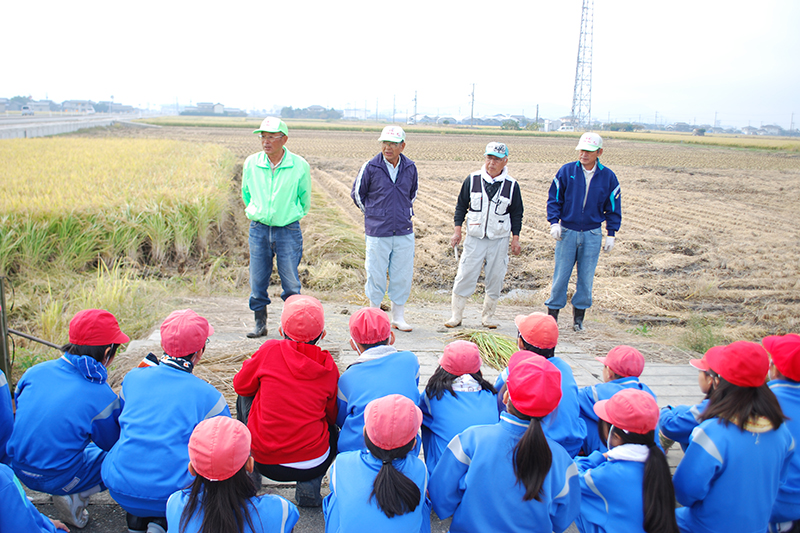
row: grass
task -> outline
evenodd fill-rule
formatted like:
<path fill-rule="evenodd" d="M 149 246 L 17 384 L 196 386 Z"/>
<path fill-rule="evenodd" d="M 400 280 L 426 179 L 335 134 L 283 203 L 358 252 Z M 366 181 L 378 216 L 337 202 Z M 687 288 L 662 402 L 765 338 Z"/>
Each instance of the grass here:
<path fill-rule="evenodd" d="M 712 347 L 723 344 L 727 342 L 722 332 L 724 325 L 723 319 L 716 319 L 708 317 L 704 315 L 693 315 L 687 322 L 686 327 L 683 331 L 680 341 L 680 346 L 682 347 L 702 354 Z"/>
<path fill-rule="evenodd" d="M 465 330 L 457 332 L 454 336 L 458 339 L 466 340 L 477 344 L 479 348 L 483 362 L 496 370 L 501 371 L 507 367 L 510 358 L 518 349 L 517 341 L 509 337 L 490 333 L 480 330 Z"/>

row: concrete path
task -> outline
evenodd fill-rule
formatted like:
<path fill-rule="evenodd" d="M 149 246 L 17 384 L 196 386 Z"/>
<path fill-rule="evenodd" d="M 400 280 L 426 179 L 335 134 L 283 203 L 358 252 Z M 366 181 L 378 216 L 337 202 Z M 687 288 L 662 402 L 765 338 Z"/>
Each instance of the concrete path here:
<path fill-rule="evenodd" d="M 206 352 L 210 361 L 215 355 L 238 352 L 253 353 L 265 339 L 256 340 L 246 339 L 243 334 L 252 327 L 252 316 L 248 310 L 244 299 L 220 298 L 187 299 L 186 306 L 209 318 L 216 331 Z M 420 387 L 423 388 L 438 365 L 438 359 L 445 345 L 453 340 L 453 331 L 444 327 L 443 323 L 447 318 L 440 307 L 415 307 L 411 303 L 406 310 L 406 320 L 415 327 L 410 333 L 396 331 L 396 348 L 414 351 L 420 360 Z M 697 403 L 702 396 L 697 385 L 697 371 L 687 365 L 647 364 L 641 379 L 657 393 L 659 406 Z M 342 371 L 357 358 L 349 343 L 348 320 L 358 306 L 344 303 L 325 302 L 327 336 L 320 345 L 331 352 Z M 92 519 L 83 531 L 87 533 L 123 533 L 127 531 L 123 512 L 106 492 L 92 497 L 89 508 Z M 556 354 L 569 363 L 572 368 L 579 387 L 595 384 L 601 380 L 602 365 L 572 344 L 560 343 Z M 148 352 L 160 353 L 160 337 L 157 329 L 148 338 L 131 342 L 123 356 L 132 367 Z M 300 508 L 300 522 L 294 530 L 298 533 L 316 533 L 325 531 L 321 509 Z M 512 319 L 518 314 L 529 313 L 528 309 L 501 306 L 498 310 L 500 328 L 494 332 L 514 338 L 517 332 Z M 262 493 L 279 494 L 294 503 L 294 484 L 263 479 Z M 270 306 L 269 338 L 277 338 L 281 301 Z M 53 511 L 49 496 L 31 491 L 29 495 L 40 509 L 48 515 Z M 446 532 L 450 520 L 441 521 L 432 513 L 432 532 L 438 533 Z M 477 310 L 469 309 L 463 327 L 478 328 Z M 667 457 L 673 469 L 683 455 L 675 445 Z M 484 365 L 483 374 L 490 382 L 494 381 L 499 372 Z M 328 494 L 327 477 L 323 483 L 323 495 Z M 577 531 L 574 526 L 567 531 Z"/>

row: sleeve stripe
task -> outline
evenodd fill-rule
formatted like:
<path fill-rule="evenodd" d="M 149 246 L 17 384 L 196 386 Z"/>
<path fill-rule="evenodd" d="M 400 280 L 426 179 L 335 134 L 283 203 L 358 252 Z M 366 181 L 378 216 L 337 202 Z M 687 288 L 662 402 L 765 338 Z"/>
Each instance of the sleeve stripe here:
<path fill-rule="evenodd" d="M 366 209 L 362 202 L 359 190 L 360 190 L 363 174 L 367 165 L 368 165 L 369 161 L 366 161 L 362 166 L 359 172 L 354 185 L 353 192 L 354 199 L 357 205 L 362 212 Z"/>
<path fill-rule="evenodd" d="M 203 419 L 207 419 L 221 414 L 227 406 L 225 399 L 221 394 L 218 401 L 215 405 L 206 415 Z"/>
<path fill-rule="evenodd" d="M 98 420 L 102 420 L 108 418 L 116 410 L 120 408 L 120 401 L 118 397 L 112 402 L 91 420 L 92 423 Z"/>
<path fill-rule="evenodd" d="M 344 393 L 342 392 L 341 388 L 338 388 L 337 391 L 337 399 L 342 400 L 340 401 L 348 402 L 348 400 Z"/>
<path fill-rule="evenodd" d="M 723 465 L 724 463 L 723 459 L 718 449 L 713 441 L 703 429 L 699 426 L 693 431 L 692 438 L 692 444 L 696 444 L 702 447 L 709 455 Z"/>
<path fill-rule="evenodd" d="M 610 512 L 609 511 L 609 507 L 607 499 L 605 498 L 596 486 L 591 476 L 591 470 L 588 470 L 584 476 L 584 479 L 590 489 L 598 496 L 603 500 L 605 507 L 606 513 Z"/>
<path fill-rule="evenodd" d="M 701 413 L 697 405 L 691 407 L 689 411 L 697 422 L 700 422 Z"/>
<path fill-rule="evenodd" d="M 455 435 L 448 445 L 448 448 L 457 460 L 463 464 L 469 466 L 471 463 L 471 459 L 464 451 L 461 445 L 459 435 Z"/>
<path fill-rule="evenodd" d="M 282 498 L 281 499 L 282 514 L 280 530 L 282 533 L 286 531 L 285 530 L 286 524 L 288 520 L 288 501 Z"/>

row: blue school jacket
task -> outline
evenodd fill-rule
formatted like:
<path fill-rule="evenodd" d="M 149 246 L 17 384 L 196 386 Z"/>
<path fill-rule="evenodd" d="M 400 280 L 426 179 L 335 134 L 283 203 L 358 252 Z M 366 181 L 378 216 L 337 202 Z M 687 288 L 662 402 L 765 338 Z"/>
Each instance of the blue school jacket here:
<path fill-rule="evenodd" d="M 24 490 L 14 476 L 13 471 L 7 466 L 0 463 L 0 533 L 54 533 L 58 531 L 50 519 L 42 515 L 27 498 Z"/>
<path fill-rule="evenodd" d="M 370 498 L 373 488 L 374 481 L 382 465 L 381 461 L 365 449 L 338 454 L 332 466 L 329 475 L 331 492 L 323 499 L 323 512 L 325 519 L 325 533 L 358 533 L 367 531 L 385 533 L 430 533 L 430 503 L 426 496 L 428 477 L 425 465 L 412 451 L 404 458 L 395 460 L 392 465 L 414 482 L 420 490 L 420 500 L 414 511 L 389 518 L 380 510 L 374 497 Z"/>
<path fill-rule="evenodd" d="M 499 415 L 496 395 L 487 390 L 471 392 L 455 391 L 456 397 L 446 391 L 441 399 L 431 398 L 423 391 L 419 406 L 423 414 L 422 439 L 425 461 L 429 475 L 431 474 L 436 464 L 452 438 L 467 428 L 475 425 L 494 424 L 499 421 Z"/>
<path fill-rule="evenodd" d="M 676 499 L 683 507 L 676 510 L 677 521 L 681 532 L 704 533 L 720 532 L 761 533 L 766 531 L 779 486 L 785 481 L 789 462 L 794 451 L 794 441 L 785 423 L 776 430 L 769 429 L 763 432 L 742 431 L 738 426 L 713 418 L 703 422 L 693 431 L 689 446 L 673 477 Z"/>
<path fill-rule="evenodd" d="M 282 497 L 277 495 L 266 494 L 253 497 L 248 500 L 249 511 L 253 524 L 252 530 L 245 521 L 244 528 L 244 533 L 290 533 L 299 519 L 299 514 L 296 506 Z M 182 514 L 188 502 L 190 489 L 176 491 L 167 501 L 166 516 L 170 532 L 183 533 L 179 528 Z M 201 505 L 186 526 L 185 533 L 198 533 L 201 529 L 204 512 L 202 505 L 202 492 L 200 496 Z"/>
<path fill-rule="evenodd" d="M 561 373 L 561 382 L 562 396 L 556 409 L 551 413 L 542 419 L 542 427 L 546 435 L 562 445 L 571 457 L 575 457 L 580 450 L 586 436 L 586 424 L 580 416 L 580 407 L 578 401 L 578 388 L 571 368 L 568 363 L 558 357 L 547 359 L 556 366 Z M 506 367 L 497 378 L 495 387 L 499 394 L 508 377 L 508 368 Z M 505 410 L 503 405 L 500 409 Z"/>
<path fill-rule="evenodd" d="M 644 533 L 643 482 L 645 464 L 641 462 L 621 460 L 608 460 L 602 453 L 595 451 L 589 456 L 575 459 L 580 475 L 581 500 L 579 516 L 576 520 L 576 525 L 581 533 Z"/>
<path fill-rule="evenodd" d="M 552 439 L 546 438 L 554 459 L 543 486 L 542 501 L 523 501 L 524 488 L 515 477 L 512 462 L 512 450 L 531 423 L 504 412 L 497 424 L 486 426 L 473 426 L 452 439 L 432 474 L 429 485 L 429 492 L 434 510 L 441 519 L 453 516 L 449 532 L 454 533 L 480 532 L 535 533 L 559 533 L 567 529 L 580 511 L 580 491 L 577 468 L 563 447 Z"/>
<path fill-rule="evenodd" d="M 204 420 L 216 416 L 230 416 L 230 411 L 224 398 L 214 387 L 191 373 L 162 363 L 157 366 L 132 369 L 123 379 L 121 396 L 126 403 L 119 419 L 121 430 L 120 439 L 107 455 L 102 467 L 102 477 L 112 496 L 126 511 L 133 509 L 145 516 L 165 516 L 167 498 L 175 491 L 189 486 L 194 481 L 188 470 L 188 443 L 195 426 Z"/>
<path fill-rule="evenodd" d="M 666 437 L 674 441 L 679 443 L 684 452 L 688 446 L 691 433 L 700 422 L 700 418 L 708 403 L 708 399 L 704 399 L 701 403 L 694 405 L 681 405 L 673 407 L 671 406 L 666 407 L 661 410 L 658 424 L 658 431 Z"/>
<path fill-rule="evenodd" d="M 6 446 L 12 432 L 14 419 L 11 400 L 11 396 L 8 383 L 5 374 L 0 369 L 0 463 L 10 465 L 10 458 L 6 452 Z"/>
<path fill-rule="evenodd" d="M 780 487 L 772 513 L 771 522 L 786 522 L 800 519 L 800 452 L 796 451 L 793 455 L 788 467 L 786 482 Z M 768 385 L 778 399 L 784 413 L 789 419 L 783 424 L 788 428 L 796 443 L 800 441 L 800 383 L 787 380 L 773 380 Z"/>
<path fill-rule="evenodd" d="M 337 424 L 341 429 L 338 442 L 338 452 L 359 450 L 365 447 L 363 436 L 364 424 L 364 411 L 369 401 L 391 394 L 400 394 L 412 400 L 415 404 L 419 404 L 419 363 L 416 355 L 409 351 L 392 351 L 378 358 L 352 364 L 339 378 L 337 398 L 338 407 Z M 374 350 L 387 350 L 386 346 L 378 346 L 365 351 L 362 357 Z"/>
<path fill-rule="evenodd" d="M 598 417 L 592 408 L 597 401 L 610 399 L 615 393 L 626 388 L 637 388 L 649 393 L 656 399 L 655 393 L 646 385 L 640 382 L 638 377 L 630 376 L 581 388 L 578 392 L 578 399 L 580 407 L 580 415 L 586 425 L 586 437 L 583 444 L 583 450 L 588 454 L 594 451 L 606 452 L 608 449 L 605 442 L 601 441 L 598 431 Z"/>

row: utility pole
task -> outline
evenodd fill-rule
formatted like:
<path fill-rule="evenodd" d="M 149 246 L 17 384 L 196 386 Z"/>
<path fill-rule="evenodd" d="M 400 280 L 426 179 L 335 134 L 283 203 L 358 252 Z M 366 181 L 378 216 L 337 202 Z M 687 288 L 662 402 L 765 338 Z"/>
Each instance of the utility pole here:
<path fill-rule="evenodd" d="M 789 131 L 792 131 L 794 129 L 793 118 L 794 113 L 792 113 L 791 116 L 790 122 L 790 126 Z"/>
<path fill-rule="evenodd" d="M 396 95 L 394 95 L 393 98 L 393 106 L 392 119 L 392 123 L 396 122 L 395 121 L 396 107 Z"/>
<path fill-rule="evenodd" d="M 591 129 L 591 89 L 592 67 L 593 19 L 593 0 L 583 0 L 579 41 L 571 116 L 573 127 L 577 129 Z"/>
<path fill-rule="evenodd" d="M 713 127 L 717 128 L 717 113 L 715 110 L 715 115 Z"/>
<path fill-rule="evenodd" d="M 417 92 L 415 89 L 414 106 L 414 124 L 416 124 L 417 110 Z"/>
<path fill-rule="evenodd" d="M 475 89 L 475 85 L 473 82 L 472 87 L 472 93 L 470 94 L 471 100 L 471 113 L 470 124 L 471 128 L 474 127 L 474 101 Z"/>
<path fill-rule="evenodd" d="M 376 98 L 376 110 L 375 119 L 377 123 L 379 121 L 378 114 L 379 116 L 378 107 L 378 98 Z"/>
<path fill-rule="evenodd" d="M 537 127 L 538 129 L 539 115 L 539 104 L 537 104 L 536 107 L 536 121 Z"/>

